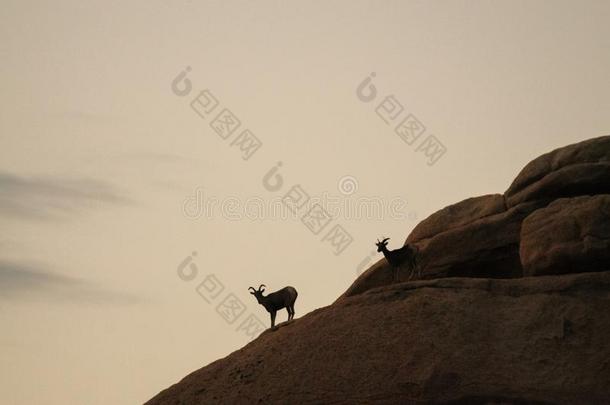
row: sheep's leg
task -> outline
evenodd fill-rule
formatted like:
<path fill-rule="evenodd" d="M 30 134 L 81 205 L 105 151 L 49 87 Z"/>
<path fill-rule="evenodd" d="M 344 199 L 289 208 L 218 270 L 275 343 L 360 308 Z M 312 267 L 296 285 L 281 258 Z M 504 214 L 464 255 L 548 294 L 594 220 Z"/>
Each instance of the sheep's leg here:
<path fill-rule="evenodd" d="M 419 275 L 417 263 L 415 258 L 411 258 L 410 263 L 409 261 L 410 273 L 409 280 L 411 280 L 415 274 L 416 275 L 419 277 Z"/>
<path fill-rule="evenodd" d="M 421 279 L 421 267 L 419 263 L 418 263 L 416 258 L 414 258 L 413 262 L 414 270 L 418 271 L 417 272 L 418 278 Z"/>
<path fill-rule="evenodd" d="M 275 321 L 276 315 L 276 311 L 274 311 L 270 313 L 271 321 L 271 328 L 274 329 L 275 327 Z"/>
<path fill-rule="evenodd" d="M 287 306 L 286 308 L 288 315 L 288 317 L 287 321 L 290 321 L 291 319 L 291 310 L 289 306 Z"/>
<path fill-rule="evenodd" d="M 417 271 L 417 275 L 420 280 L 421 278 L 421 267 L 417 255 L 418 251 L 417 249 L 412 259 L 412 264 L 414 271 Z"/>

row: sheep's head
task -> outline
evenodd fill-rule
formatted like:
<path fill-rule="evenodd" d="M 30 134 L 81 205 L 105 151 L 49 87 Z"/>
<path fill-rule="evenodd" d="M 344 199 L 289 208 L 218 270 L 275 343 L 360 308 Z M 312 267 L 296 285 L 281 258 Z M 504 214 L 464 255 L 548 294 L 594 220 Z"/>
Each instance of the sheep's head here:
<path fill-rule="evenodd" d="M 387 241 L 391 238 L 385 238 L 381 241 L 377 240 L 376 245 L 378 249 L 377 248 L 377 252 L 382 252 L 385 247 L 386 247 L 388 243 Z"/>
<path fill-rule="evenodd" d="M 255 296 L 259 304 L 260 303 L 261 303 L 263 299 L 263 292 L 265 291 L 265 287 L 267 287 L 263 284 L 261 284 L 257 290 L 252 287 L 249 287 L 249 290 L 251 294 Z"/>

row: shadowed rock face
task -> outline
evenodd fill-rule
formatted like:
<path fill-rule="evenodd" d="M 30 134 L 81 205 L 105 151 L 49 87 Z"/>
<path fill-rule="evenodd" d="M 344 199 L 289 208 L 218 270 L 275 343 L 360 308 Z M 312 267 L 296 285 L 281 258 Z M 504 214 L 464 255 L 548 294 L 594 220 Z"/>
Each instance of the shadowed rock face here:
<path fill-rule="evenodd" d="M 610 262 L 610 194 L 605 195 L 587 196 L 572 198 L 563 198 L 555 201 L 547 207 L 538 210 L 526 218 L 522 226 L 521 237 L 520 253 L 526 275 L 530 276 L 588 271 L 594 271 L 606 268 Z"/>
<path fill-rule="evenodd" d="M 522 204 L 497 214 L 486 216 L 456 228 L 441 232 L 427 239 L 413 241 L 420 249 L 420 260 L 425 278 L 453 277 L 457 276 L 474 277 L 509 278 L 522 276 L 519 255 L 519 242 L 522 220 L 541 205 L 537 202 Z"/>
<path fill-rule="evenodd" d="M 272 331 L 268 330 L 244 348 L 193 373 L 150 400 L 149 404 L 279 403 L 370 404 L 610 404 L 610 188 L 610 137 L 602 137 L 561 148 L 535 159 L 524 168 L 504 195 L 494 194 L 468 199 L 440 210 L 416 226 L 405 242 L 417 246 L 424 280 L 404 282 L 409 272 L 402 270 L 394 281 L 393 272 L 384 257 L 363 273 L 336 302 Z"/>
<path fill-rule="evenodd" d="M 436 404 L 606 404 L 610 398 L 610 310 L 610 271 L 504 280 L 493 279 L 451 278 L 395 284 L 343 299 L 332 305 L 315 311 L 273 332 L 267 331 L 245 347 L 185 377 L 182 381 L 158 394 L 148 404 L 317 404 Z"/>

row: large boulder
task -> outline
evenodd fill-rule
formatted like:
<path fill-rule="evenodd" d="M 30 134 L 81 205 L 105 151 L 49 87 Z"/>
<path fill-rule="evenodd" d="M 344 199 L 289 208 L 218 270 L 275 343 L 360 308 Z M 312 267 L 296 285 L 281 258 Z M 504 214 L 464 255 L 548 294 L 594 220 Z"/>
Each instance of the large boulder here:
<path fill-rule="evenodd" d="M 542 209 L 537 210 L 526 218 L 521 229 L 520 257 L 524 268 L 525 275 L 531 276 L 579 272 L 610 270 L 610 195 L 601 195 L 559 199 Z"/>
<path fill-rule="evenodd" d="M 507 206 L 511 207 L 527 201 L 540 200 L 551 200 L 563 197 L 569 197 L 581 195 L 610 193 L 610 136 L 595 138 L 560 148 L 536 158 L 524 167 L 505 193 Z"/>
<path fill-rule="evenodd" d="M 458 278 L 429 280 L 391 285 L 341 300 L 332 305 L 312 312 L 274 331 L 267 331 L 245 347 L 187 376 L 149 401 L 148 405 L 233 404 L 413 404 L 607 404 L 610 397 L 610 310 L 610 272 L 503 280 Z"/>
<path fill-rule="evenodd" d="M 414 245 L 419 249 L 418 261 L 422 278 L 435 278 L 452 276 L 497 277 L 495 278 L 521 276 L 518 241 L 520 232 L 519 226 L 523 218 L 536 207 L 522 206 L 506 212 L 503 195 L 496 194 L 471 198 L 445 208 L 431 215 L 416 226 L 407 239 L 407 243 Z M 405 281 L 411 276 L 409 269 L 401 269 L 397 272 L 398 278 L 394 278 L 394 271 L 384 257 L 359 276 L 340 298 L 360 294 L 370 289 L 400 281 Z"/>

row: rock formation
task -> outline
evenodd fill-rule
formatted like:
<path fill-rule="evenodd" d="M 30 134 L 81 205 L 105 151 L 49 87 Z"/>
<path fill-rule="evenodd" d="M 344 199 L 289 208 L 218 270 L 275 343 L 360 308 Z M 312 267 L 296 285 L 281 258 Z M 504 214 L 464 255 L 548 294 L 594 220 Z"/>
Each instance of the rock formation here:
<path fill-rule="evenodd" d="M 419 247 L 423 280 L 405 282 L 407 274 L 396 282 L 384 258 L 363 273 L 335 303 L 310 313 L 274 331 L 267 331 L 242 349 L 195 372 L 153 398 L 148 404 L 237 404 L 276 403 L 287 404 L 314 403 L 353 404 L 610 404 L 610 199 L 610 137 L 602 137 L 561 148 L 533 160 L 521 172 L 504 194 L 493 194 L 468 199 L 438 211 L 417 225 L 405 241 Z"/>
<path fill-rule="evenodd" d="M 433 214 L 418 224 L 405 241 L 417 245 L 420 250 L 420 262 L 422 266 L 422 278 L 463 277 L 507 278 L 544 274 L 561 274 L 567 272 L 608 270 L 608 250 L 610 221 L 605 201 L 610 197 L 610 135 L 559 148 L 539 157 L 525 166 L 504 194 L 493 194 L 468 199 L 449 206 Z M 390 284 L 392 280 L 386 277 L 388 270 L 385 260 L 380 260 L 358 278 L 342 297 L 355 295 L 376 287 Z M 567 263 L 554 266 L 561 259 L 570 256 L 572 270 L 566 270 Z M 578 207 L 582 210 L 578 225 L 572 222 Z M 560 243 L 564 249 L 571 249 L 571 253 L 554 253 Z M 566 227 L 585 227 L 584 229 L 569 231 Z M 535 230 L 544 222 L 546 230 Z M 581 202 L 566 202 L 579 197 Z M 546 257 L 551 249 L 554 259 Z M 533 262 L 543 260 L 550 261 L 546 264 Z M 596 220 L 586 220 L 591 214 Z M 592 203 L 584 202 L 594 196 Z M 549 234 L 559 232 L 564 236 Z M 563 207 L 563 212 L 554 212 Z M 545 220 L 544 215 L 553 216 Z M 598 228 L 592 230 L 594 223 Z"/>

